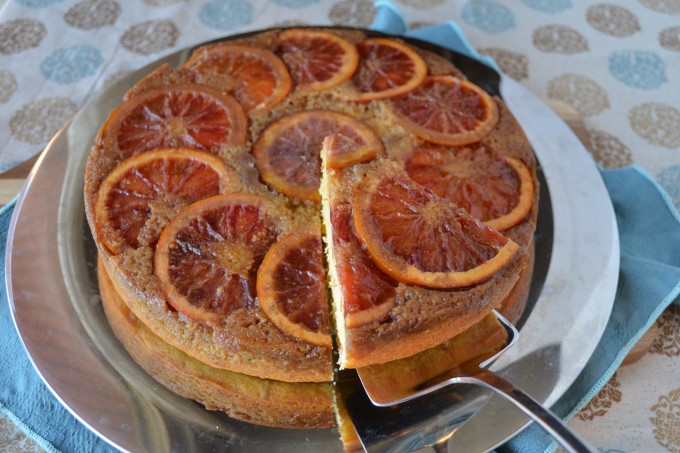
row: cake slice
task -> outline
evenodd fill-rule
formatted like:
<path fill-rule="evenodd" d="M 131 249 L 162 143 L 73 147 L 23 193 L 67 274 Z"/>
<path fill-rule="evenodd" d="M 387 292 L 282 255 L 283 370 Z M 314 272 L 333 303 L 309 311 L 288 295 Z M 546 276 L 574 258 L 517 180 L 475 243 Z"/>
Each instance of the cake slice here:
<path fill-rule="evenodd" d="M 396 161 L 380 158 L 367 164 L 335 165 L 339 141 L 335 136 L 323 141 L 322 216 L 326 231 L 326 252 L 339 350 L 339 365 L 344 368 L 356 368 L 400 359 L 438 345 L 469 328 L 501 304 L 514 286 L 524 265 L 520 246 L 494 229 L 486 226 L 452 204 L 412 181 Z"/>

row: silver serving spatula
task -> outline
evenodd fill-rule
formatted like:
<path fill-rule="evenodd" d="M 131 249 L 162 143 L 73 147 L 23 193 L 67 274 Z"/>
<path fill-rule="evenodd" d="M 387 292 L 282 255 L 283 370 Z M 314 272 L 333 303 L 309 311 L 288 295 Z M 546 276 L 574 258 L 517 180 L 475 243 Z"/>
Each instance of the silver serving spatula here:
<path fill-rule="evenodd" d="M 588 452 L 595 451 L 565 425 L 562 421 L 524 392 L 502 377 L 486 368 L 517 341 L 519 333 L 511 323 L 494 311 L 495 316 L 508 334 L 503 345 L 489 357 L 474 357 L 461 364 L 430 378 L 425 373 L 425 380 L 412 379 L 407 369 L 409 363 L 377 365 L 356 370 L 343 370 L 336 377 L 337 390 L 364 448 L 369 452 L 387 451 L 402 452 L 417 450 L 424 447 L 432 447 L 436 451 L 444 451 L 448 440 L 454 435 L 457 428 L 478 411 L 490 398 L 490 394 L 481 389 L 489 389 L 505 398 L 529 416 L 556 439 L 569 452 Z M 419 367 L 430 362 L 431 357 L 420 358 Z"/>

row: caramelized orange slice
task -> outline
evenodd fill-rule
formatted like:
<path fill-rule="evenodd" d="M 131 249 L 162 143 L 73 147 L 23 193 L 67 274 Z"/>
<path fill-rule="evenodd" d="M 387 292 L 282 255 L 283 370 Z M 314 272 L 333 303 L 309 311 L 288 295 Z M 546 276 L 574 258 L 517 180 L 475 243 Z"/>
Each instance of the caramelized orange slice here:
<path fill-rule="evenodd" d="M 356 195 L 354 206 L 354 225 L 358 236 L 375 262 L 385 272 L 401 282 L 435 288 L 456 288 L 469 286 L 487 280 L 512 260 L 519 248 L 516 243 L 416 183 L 395 165 L 387 164 L 369 170 Z"/>
<path fill-rule="evenodd" d="M 533 203 L 534 184 L 529 170 L 525 164 L 518 159 L 501 157 L 485 146 L 477 147 L 448 148 L 437 146 L 422 146 L 414 151 L 406 161 L 404 167 L 409 176 L 415 181 L 441 197 L 450 200 L 458 207 L 466 210 L 470 215 L 499 230 L 506 230 L 520 223 L 530 211 Z"/>
<path fill-rule="evenodd" d="M 278 38 L 276 52 L 285 63 L 297 87 L 305 91 L 320 91 L 334 87 L 349 80 L 356 70 L 359 59 L 358 51 L 354 45 L 346 40 L 334 34 L 322 31 L 303 29 L 291 29 L 282 32 Z"/>
<path fill-rule="evenodd" d="M 333 134 L 324 139 L 322 147 L 322 153 L 325 153 L 327 167 L 333 169 L 340 169 L 360 163 L 367 162 L 374 159 L 378 153 L 383 151 L 382 143 L 378 141 L 369 145 L 359 145 L 356 140 L 345 135 L 337 134 Z"/>
<path fill-rule="evenodd" d="M 368 102 L 375 99 L 383 99 L 405 94 L 417 88 L 423 81 L 427 74 L 427 65 L 417 52 L 403 42 L 387 38 L 370 38 L 357 45 L 360 58 L 358 67 L 352 80 L 358 93 L 350 96 L 351 100 L 359 102 Z"/>
<path fill-rule="evenodd" d="M 209 324 L 217 324 L 224 317 L 241 308 L 253 308 L 256 303 L 256 282 L 257 270 L 266 253 L 276 240 L 279 228 L 274 218 L 270 213 L 271 208 L 266 200 L 260 196 L 243 194 L 222 194 L 199 201 L 189 206 L 167 225 L 159 239 L 154 258 L 154 271 L 170 305 L 189 318 Z"/>
<path fill-rule="evenodd" d="M 292 87 L 292 81 L 284 63 L 273 53 L 265 49 L 237 44 L 223 43 L 198 48 L 184 66 L 196 71 L 198 82 L 232 94 L 244 108 L 246 112 L 265 111 L 282 101 L 288 94 Z"/>
<path fill-rule="evenodd" d="M 182 209 L 195 201 L 215 195 L 233 188 L 237 177 L 233 170 L 218 158 L 205 152 L 187 149 L 159 149 L 134 156 L 125 160 L 112 170 L 100 187 L 96 205 L 96 215 L 97 229 L 104 244 L 114 253 L 120 253 L 124 246 L 135 248 L 154 245 L 164 227 Z"/>
<path fill-rule="evenodd" d="M 129 99 L 112 112 L 105 126 L 104 145 L 107 149 L 118 153 L 124 158 L 155 148 L 190 148 L 215 152 L 224 145 L 236 145 L 246 142 L 246 120 L 243 110 L 234 98 L 209 87 L 192 84 L 185 84 L 153 89 Z"/>
<path fill-rule="evenodd" d="M 374 131 L 364 123 L 344 114 L 321 110 L 313 110 L 293 114 L 282 118 L 273 123 L 265 129 L 253 146 L 253 151 L 257 167 L 263 180 L 274 189 L 287 196 L 316 202 L 320 201 L 319 189 L 320 179 L 320 152 L 324 138 L 332 134 L 340 134 L 355 142 L 359 146 L 374 149 L 382 149 L 382 143 Z"/>
<path fill-rule="evenodd" d="M 352 206 L 348 203 L 331 203 L 330 208 L 330 216 L 332 232 L 334 264 L 342 293 L 343 309 L 346 328 L 351 328 L 386 319 L 391 311 L 396 305 L 396 289 L 398 282 L 380 270 L 362 247 L 361 243 L 354 233 L 352 225 Z"/>
<path fill-rule="evenodd" d="M 278 242 L 267 252 L 257 274 L 257 293 L 260 306 L 270 320 L 284 333 L 312 344 L 332 348 L 332 342 L 328 325 L 329 320 L 326 293 L 325 271 L 321 238 L 317 232 L 302 232 L 289 235 Z"/>
<path fill-rule="evenodd" d="M 392 100 L 391 108 L 397 120 L 405 127 L 424 140 L 435 143 L 452 146 L 469 144 L 480 140 L 494 128 L 498 119 L 498 111 L 496 103 L 485 91 L 468 81 L 450 76 L 432 76 L 425 79 L 416 90 Z"/>

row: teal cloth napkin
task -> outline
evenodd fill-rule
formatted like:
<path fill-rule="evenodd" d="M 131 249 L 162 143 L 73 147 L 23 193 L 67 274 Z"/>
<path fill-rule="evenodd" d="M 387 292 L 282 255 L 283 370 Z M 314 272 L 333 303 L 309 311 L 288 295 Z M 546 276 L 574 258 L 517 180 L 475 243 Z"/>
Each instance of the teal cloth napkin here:
<path fill-rule="evenodd" d="M 114 449 L 79 422 L 52 394 L 36 372 L 16 331 L 10 312 L 5 275 L 5 257 L 8 229 L 16 200 L 0 209 L 0 276 L 2 283 L 0 287 L 0 364 L 0 411 L 15 423 L 28 436 L 48 452 L 114 452 Z"/>
<path fill-rule="evenodd" d="M 668 305 L 676 299 L 680 290 L 680 219 L 664 191 L 640 168 L 630 167 L 618 170 L 601 170 L 602 176 L 611 196 L 616 214 L 621 242 L 621 267 L 619 285 L 611 318 L 601 341 L 589 363 L 569 390 L 552 409 L 565 419 L 569 419 L 604 386 L 633 345 Z M 11 318 L 5 285 L 0 285 L 0 364 L 0 410 L 49 452 L 116 451 L 76 420 L 49 391 L 34 370 L 17 335 Z M 407 34 L 477 58 L 496 68 L 494 61 L 475 52 L 455 23 L 448 23 L 419 29 Z M 552 440 L 537 427 L 532 426 L 498 450 L 505 451 L 543 451 L 555 448 Z M 376 3 L 377 13 L 373 28 L 397 34 L 407 33 L 406 23 L 399 11 L 391 2 L 380 0 Z M 5 280 L 5 253 L 8 228 L 14 202 L 0 210 L 0 279 Z"/>
<path fill-rule="evenodd" d="M 589 402 L 610 379 L 630 350 L 661 314 L 668 305 L 680 302 L 680 217 L 665 192 L 643 169 L 634 166 L 615 170 L 599 169 L 613 203 L 619 230 L 621 255 L 619 281 L 612 313 L 601 340 L 587 365 L 567 392 L 551 409 L 567 421 Z M 449 22 L 408 31 L 406 22 L 398 8 L 388 0 L 379 0 L 375 3 L 377 10 L 372 28 L 394 34 L 402 34 L 434 43 L 477 59 L 494 68 L 499 68 L 491 58 L 479 55 L 469 43 L 456 23 Z M 537 425 L 533 424 L 497 451 L 502 452 L 534 452 L 553 451 L 556 445 L 552 438 Z"/>

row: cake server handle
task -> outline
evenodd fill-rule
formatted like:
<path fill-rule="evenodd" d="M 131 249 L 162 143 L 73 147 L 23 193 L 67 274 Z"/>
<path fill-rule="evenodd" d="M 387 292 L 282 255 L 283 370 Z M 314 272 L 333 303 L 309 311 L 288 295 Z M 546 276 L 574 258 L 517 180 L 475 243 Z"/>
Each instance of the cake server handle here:
<path fill-rule="evenodd" d="M 481 368 L 476 374 L 469 376 L 459 376 L 455 378 L 455 383 L 465 383 L 478 385 L 493 391 L 513 404 L 531 418 L 540 426 L 551 435 L 569 452 L 582 453 L 595 452 L 594 448 L 590 446 L 548 409 L 544 407 L 526 393 L 507 380 L 494 372 Z"/>

